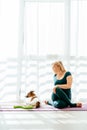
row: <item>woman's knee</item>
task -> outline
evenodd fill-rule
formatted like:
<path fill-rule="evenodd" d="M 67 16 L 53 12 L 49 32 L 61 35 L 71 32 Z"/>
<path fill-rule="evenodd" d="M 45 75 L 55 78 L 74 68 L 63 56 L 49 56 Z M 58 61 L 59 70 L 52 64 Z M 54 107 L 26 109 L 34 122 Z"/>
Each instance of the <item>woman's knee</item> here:
<path fill-rule="evenodd" d="M 52 101 L 54 101 L 58 99 L 57 95 L 53 93 L 52 93 L 51 97 Z"/>

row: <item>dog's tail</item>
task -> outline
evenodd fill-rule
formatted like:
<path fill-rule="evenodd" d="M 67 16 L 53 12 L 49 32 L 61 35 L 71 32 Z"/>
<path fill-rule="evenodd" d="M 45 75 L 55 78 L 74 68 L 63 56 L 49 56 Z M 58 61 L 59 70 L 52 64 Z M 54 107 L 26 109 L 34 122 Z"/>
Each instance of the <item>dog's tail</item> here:
<path fill-rule="evenodd" d="M 39 108 L 40 106 L 40 102 L 38 102 L 40 101 L 36 102 L 36 108 Z"/>

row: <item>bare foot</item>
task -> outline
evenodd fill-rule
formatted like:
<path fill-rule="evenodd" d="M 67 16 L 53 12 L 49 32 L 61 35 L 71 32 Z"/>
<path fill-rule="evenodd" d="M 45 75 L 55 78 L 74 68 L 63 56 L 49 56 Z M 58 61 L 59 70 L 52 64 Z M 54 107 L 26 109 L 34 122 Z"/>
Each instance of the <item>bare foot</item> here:
<path fill-rule="evenodd" d="M 45 104 L 48 104 L 48 101 L 44 101 Z"/>
<path fill-rule="evenodd" d="M 76 107 L 77 106 L 78 107 L 82 107 L 82 103 L 77 103 Z"/>

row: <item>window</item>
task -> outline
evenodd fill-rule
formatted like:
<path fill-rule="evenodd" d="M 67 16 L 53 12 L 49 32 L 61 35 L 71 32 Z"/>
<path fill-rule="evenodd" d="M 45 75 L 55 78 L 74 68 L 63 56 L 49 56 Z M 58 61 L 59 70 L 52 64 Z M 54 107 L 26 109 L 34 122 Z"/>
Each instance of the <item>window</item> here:
<path fill-rule="evenodd" d="M 24 35 L 25 41 L 25 49 L 26 47 L 25 53 L 27 53 L 27 55 L 40 55 L 44 56 L 49 55 L 57 55 L 64 54 L 65 40 L 64 41 L 65 33 L 65 27 L 64 22 L 65 24 L 64 2 L 25 2 L 25 25 L 24 23 L 25 31 Z"/>

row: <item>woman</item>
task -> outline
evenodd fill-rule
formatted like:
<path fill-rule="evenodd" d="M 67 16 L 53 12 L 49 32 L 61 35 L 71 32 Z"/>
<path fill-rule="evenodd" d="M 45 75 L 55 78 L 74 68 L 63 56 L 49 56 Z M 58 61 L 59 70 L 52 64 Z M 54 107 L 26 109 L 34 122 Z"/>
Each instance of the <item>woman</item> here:
<path fill-rule="evenodd" d="M 59 62 L 55 62 L 52 64 L 52 68 L 54 73 L 54 86 L 52 95 L 51 99 L 52 99 L 51 103 L 50 101 L 45 101 L 46 104 L 51 105 L 52 105 L 57 108 L 73 107 L 82 107 L 82 103 L 71 103 L 71 92 L 72 80 L 72 76 L 70 72 L 65 70 L 65 69 L 61 61 L 57 61 Z"/>

